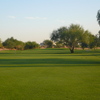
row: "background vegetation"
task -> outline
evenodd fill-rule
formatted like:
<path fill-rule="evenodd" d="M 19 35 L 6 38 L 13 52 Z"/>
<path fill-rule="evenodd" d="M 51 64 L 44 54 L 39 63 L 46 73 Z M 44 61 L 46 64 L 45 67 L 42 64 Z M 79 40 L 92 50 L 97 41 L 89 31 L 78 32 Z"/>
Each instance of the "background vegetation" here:
<path fill-rule="evenodd" d="M 84 30 L 82 27 L 82 26 L 76 24 L 76 25 L 74 24 L 72 24 L 68 27 L 62 27 L 58 29 L 53 31 L 51 34 L 50 39 L 52 40 L 45 40 L 41 43 L 39 44 L 34 41 L 23 42 L 13 38 L 13 37 L 7 39 L 3 42 L 2 43 L 0 39 L 0 48 L 6 48 L 10 49 L 23 50 L 30 49 L 43 48 L 41 47 L 46 48 L 62 48 L 66 47 L 69 48 L 70 52 L 73 53 L 74 53 L 74 48 L 78 47 L 83 49 L 88 48 L 92 49 L 93 48 L 100 47 L 100 34 L 93 35 L 92 33 L 87 30 Z"/>

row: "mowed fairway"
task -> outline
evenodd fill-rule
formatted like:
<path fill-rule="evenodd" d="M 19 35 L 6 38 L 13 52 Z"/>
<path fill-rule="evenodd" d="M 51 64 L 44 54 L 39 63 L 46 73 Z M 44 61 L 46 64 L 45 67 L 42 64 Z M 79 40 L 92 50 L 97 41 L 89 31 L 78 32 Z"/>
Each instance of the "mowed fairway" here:
<path fill-rule="evenodd" d="M 0 51 L 0 100 L 100 100 L 100 50 L 88 50 L 90 51 L 82 50 L 76 50 L 74 54 L 70 54 L 69 50 L 65 49 L 35 49 L 35 50 L 15 51 Z"/>

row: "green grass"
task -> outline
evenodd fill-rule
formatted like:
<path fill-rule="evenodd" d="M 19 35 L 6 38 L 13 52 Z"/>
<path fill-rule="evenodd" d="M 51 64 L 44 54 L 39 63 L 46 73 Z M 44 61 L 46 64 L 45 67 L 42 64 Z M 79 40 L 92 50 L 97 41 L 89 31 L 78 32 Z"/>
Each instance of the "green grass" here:
<path fill-rule="evenodd" d="M 88 50 L 90 51 L 82 50 L 76 50 L 74 54 L 70 54 L 69 50 L 65 49 L 35 49 L 35 50 L 15 51 L 0 51 L 0 100 L 100 100 L 100 50 Z"/>

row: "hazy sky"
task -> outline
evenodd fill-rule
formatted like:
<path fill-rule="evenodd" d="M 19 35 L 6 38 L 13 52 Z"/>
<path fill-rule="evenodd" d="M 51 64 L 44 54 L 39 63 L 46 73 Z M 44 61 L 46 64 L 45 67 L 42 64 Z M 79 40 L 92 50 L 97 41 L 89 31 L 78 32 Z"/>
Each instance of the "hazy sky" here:
<path fill-rule="evenodd" d="M 35 41 L 39 43 L 46 39 L 50 39 L 50 35 L 52 32 L 54 30 L 60 27 L 65 26 L 69 26 L 71 23 L 83 25 L 84 29 L 88 29 L 93 34 L 97 34 L 100 28 L 97 22 L 96 17 L 97 12 L 100 8 L 100 0 L 0 0 L 0 37 L 2 41 L 3 41 L 8 38 L 13 37 L 16 39 L 24 41 L 24 42 L 29 41 Z"/>

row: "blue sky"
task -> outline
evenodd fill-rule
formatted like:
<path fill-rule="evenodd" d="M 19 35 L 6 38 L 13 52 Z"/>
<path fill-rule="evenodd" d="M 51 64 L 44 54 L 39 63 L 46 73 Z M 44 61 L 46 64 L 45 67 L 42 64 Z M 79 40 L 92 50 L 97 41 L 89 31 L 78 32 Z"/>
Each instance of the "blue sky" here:
<path fill-rule="evenodd" d="M 96 17 L 97 12 L 100 8 L 100 0 L 0 0 L 0 37 L 2 41 L 3 41 L 8 38 L 13 37 L 19 40 L 21 40 L 25 42 L 28 41 L 35 41 L 39 43 L 43 42 L 43 40 L 48 39 L 50 39 L 50 35 L 52 32 L 54 30 L 60 27 L 64 26 L 68 26 L 72 23 L 77 24 L 79 24 L 83 26 L 85 30 L 87 29 L 93 34 L 97 34 L 100 28 L 97 22 Z"/>

